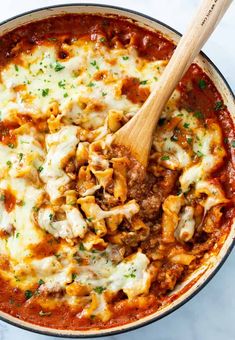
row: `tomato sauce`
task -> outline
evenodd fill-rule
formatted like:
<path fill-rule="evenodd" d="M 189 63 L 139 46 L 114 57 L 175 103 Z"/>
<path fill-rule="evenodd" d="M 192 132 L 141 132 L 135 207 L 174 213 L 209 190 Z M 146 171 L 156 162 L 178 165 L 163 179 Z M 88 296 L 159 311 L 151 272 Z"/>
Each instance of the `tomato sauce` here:
<path fill-rule="evenodd" d="M 7 190 L 5 190 L 4 195 L 4 202 L 5 208 L 8 213 L 12 211 L 14 208 L 16 203 L 16 199 L 14 195 L 11 191 Z"/>
<path fill-rule="evenodd" d="M 95 15 L 64 15 L 23 26 L 1 37 L 0 62 L 0 67 L 4 67 L 8 62 L 13 61 L 20 63 L 20 53 L 27 50 L 28 52 L 38 45 L 53 42 L 57 46 L 58 58 L 67 58 L 62 52 L 61 46 L 64 41 L 69 44 L 73 39 L 82 38 L 103 43 L 112 48 L 116 46 L 132 46 L 136 48 L 139 56 L 148 60 L 169 60 L 175 48 L 174 44 L 157 32 L 153 32 L 137 26 L 133 23 L 124 21 L 120 18 L 106 18 Z M 76 318 L 78 311 L 70 308 L 66 303 L 44 316 L 40 316 L 41 308 L 37 301 L 37 297 L 32 300 L 27 300 L 25 293 L 16 288 L 11 286 L 9 282 L 0 278 L 0 309 L 23 320 L 40 325 L 60 329 L 73 329 L 108 328 L 128 323 L 140 318 L 157 310 L 159 306 L 159 300 L 151 292 L 145 307 L 138 308 L 134 307 L 121 308 L 120 304 L 110 306 L 114 317 L 105 323 L 97 319 Z M 235 171 L 231 156 L 234 152 L 231 142 L 235 140 L 235 132 L 233 122 L 220 94 L 206 74 L 195 63 L 190 68 L 178 86 L 181 93 L 180 107 L 195 111 L 200 111 L 206 119 L 213 118 L 219 122 L 223 130 L 225 146 L 228 154 L 223 166 L 217 170 L 217 175 L 223 184 L 228 197 L 232 197 L 235 190 Z M 133 102 L 144 102 L 149 94 L 149 90 L 141 88 L 135 79 L 129 78 L 124 83 L 122 91 Z M 39 257 L 49 256 L 58 252 L 59 246 L 49 235 L 44 241 L 31 249 L 33 254 Z M 6 144 L 15 144 L 15 139 L 13 131 L 16 126 L 0 122 L 0 141 Z M 224 239 L 230 230 L 232 217 L 235 215 L 234 208 L 231 206 L 226 208 L 224 222 L 221 228 L 220 237 Z M 13 207 L 15 202 L 12 196 L 7 192 L 5 203 L 9 212 Z M 178 297 L 174 296 L 171 300 Z M 164 297 L 161 302 L 164 302 Z"/>
<path fill-rule="evenodd" d="M 4 122 L 0 121 L 0 142 L 1 142 L 6 145 L 7 145 L 11 148 L 14 148 L 15 146 L 16 141 L 16 137 L 14 133 L 14 131 L 19 125 L 17 124 Z"/>

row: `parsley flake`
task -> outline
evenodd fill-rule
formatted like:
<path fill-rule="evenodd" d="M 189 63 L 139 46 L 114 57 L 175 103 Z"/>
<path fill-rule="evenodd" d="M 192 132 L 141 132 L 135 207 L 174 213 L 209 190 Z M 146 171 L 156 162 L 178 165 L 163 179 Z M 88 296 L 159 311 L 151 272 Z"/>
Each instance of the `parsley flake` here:
<path fill-rule="evenodd" d="M 58 86 L 61 88 L 65 89 L 66 82 L 64 81 L 66 80 L 62 80 L 58 82 Z"/>
<path fill-rule="evenodd" d="M 0 196 L 0 201 L 5 201 L 5 196 L 6 195 L 2 194 Z"/>
<path fill-rule="evenodd" d="M 140 85 L 146 85 L 148 81 L 149 80 L 142 80 L 144 81 L 140 81 Z"/>
<path fill-rule="evenodd" d="M 79 248 L 80 251 L 84 251 L 85 249 L 84 245 L 82 244 L 84 243 L 80 243 Z"/>
<path fill-rule="evenodd" d="M 216 111 L 220 110 L 223 106 L 223 102 L 221 101 L 217 101 L 215 105 L 215 111 Z"/>
<path fill-rule="evenodd" d="M 31 298 L 33 296 L 33 292 L 30 290 L 26 290 L 25 293 L 25 297 L 27 300 Z"/>
<path fill-rule="evenodd" d="M 106 38 L 104 37 L 102 37 L 98 40 L 103 43 L 106 42 Z"/>
<path fill-rule="evenodd" d="M 45 88 L 47 89 L 42 89 L 42 96 L 45 97 L 49 94 L 49 88 Z"/>
<path fill-rule="evenodd" d="M 161 160 L 166 161 L 164 160 L 169 160 L 171 158 L 167 155 L 165 155 L 161 157 Z"/>
<path fill-rule="evenodd" d="M 19 153 L 18 155 L 19 159 L 19 161 L 20 163 L 23 157 L 23 153 Z"/>
<path fill-rule="evenodd" d="M 38 172 L 42 172 L 43 168 L 43 166 L 39 166 L 38 168 Z"/>
<path fill-rule="evenodd" d="M 8 147 L 12 149 L 16 147 L 15 146 L 13 143 L 9 143 L 8 146 Z"/>
<path fill-rule="evenodd" d="M 187 142 L 188 144 L 192 144 L 193 139 L 189 137 L 188 139 L 187 137 Z"/>
<path fill-rule="evenodd" d="M 199 88 L 202 90 L 204 90 L 205 89 L 207 85 L 205 81 L 206 80 L 200 79 L 198 83 Z"/>
<path fill-rule="evenodd" d="M 87 85 L 87 87 L 94 87 L 96 85 L 92 82 L 89 82 Z"/>
<path fill-rule="evenodd" d="M 235 147 L 235 141 L 234 139 L 231 143 L 231 145 L 234 149 Z"/>
<path fill-rule="evenodd" d="M 39 278 L 38 284 L 41 285 L 45 283 L 44 280 L 40 279 Z"/>
<path fill-rule="evenodd" d="M 105 288 L 101 286 L 98 286 L 94 288 L 94 291 L 98 294 L 102 294 L 102 293 L 105 289 Z"/>
<path fill-rule="evenodd" d="M 51 37 L 47 38 L 48 41 L 57 41 L 57 38 Z"/>
<path fill-rule="evenodd" d="M 6 163 L 9 169 L 10 168 L 12 167 L 12 163 L 9 159 Z"/>
<path fill-rule="evenodd" d="M 196 153 L 198 157 L 203 157 L 204 156 L 202 152 L 198 150 Z"/>
<path fill-rule="evenodd" d="M 66 67 L 64 66 L 58 62 L 56 62 L 54 69 L 57 73 L 58 72 L 64 69 Z"/>
<path fill-rule="evenodd" d="M 184 123 L 183 127 L 187 129 L 188 127 L 189 129 L 190 124 L 188 123 Z"/>
<path fill-rule="evenodd" d="M 195 111 L 193 115 L 197 118 L 200 119 L 202 119 L 204 118 L 204 115 L 199 111 L 196 111 L 196 113 Z"/>
<path fill-rule="evenodd" d="M 126 61 L 127 60 L 130 58 L 127 56 L 123 56 L 122 59 Z"/>
<path fill-rule="evenodd" d="M 72 280 L 74 281 L 76 279 L 77 275 L 76 273 L 72 273 Z"/>
<path fill-rule="evenodd" d="M 15 71 L 18 72 L 19 70 L 19 69 L 18 65 L 14 65 Z"/>

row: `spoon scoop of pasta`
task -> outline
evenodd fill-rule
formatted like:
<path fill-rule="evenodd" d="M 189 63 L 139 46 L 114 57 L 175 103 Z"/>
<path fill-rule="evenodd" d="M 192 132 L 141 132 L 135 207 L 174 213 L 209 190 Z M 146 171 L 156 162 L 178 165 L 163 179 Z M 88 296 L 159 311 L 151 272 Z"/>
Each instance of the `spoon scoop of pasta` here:
<path fill-rule="evenodd" d="M 182 37 L 169 62 L 165 69 L 163 74 L 156 86 L 136 115 L 126 124 L 116 132 L 114 140 L 115 144 L 126 147 L 137 160 L 145 167 L 147 166 L 149 154 L 151 147 L 153 134 L 158 120 L 165 105 L 182 77 L 200 51 L 202 47 L 208 39 L 233 0 L 202 0 L 202 3 L 192 21 L 187 31 Z"/>

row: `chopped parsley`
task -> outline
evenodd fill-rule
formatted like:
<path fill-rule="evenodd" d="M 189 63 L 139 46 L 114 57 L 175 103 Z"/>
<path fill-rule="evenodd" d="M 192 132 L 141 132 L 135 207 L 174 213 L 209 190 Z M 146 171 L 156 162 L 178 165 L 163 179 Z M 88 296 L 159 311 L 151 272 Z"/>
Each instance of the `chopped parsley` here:
<path fill-rule="evenodd" d="M 34 212 L 38 212 L 39 210 L 39 208 L 37 206 L 33 206 L 32 208 Z"/>
<path fill-rule="evenodd" d="M 161 160 L 166 161 L 164 160 L 169 160 L 171 158 L 167 155 L 165 155 L 161 157 Z"/>
<path fill-rule="evenodd" d="M 188 127 L 189 129 L 190 124 L 188 123 L 184 123 L 183 127 L 187 129 Z"/>
<path fill-rule="evenodd" d="M 9 159 L 6 163 L 9 169 L 10 168 L 12 167 L 12 163 Z"/>
<path fill-rule="evenodd" d="M 0 196 L 0 201 L 5 201 L 5 196 L 6 195 L 2 194 Z"/>
<path fill-rule="evenodd" d="M 202 152 L 198 150 L 196 153 L 198 157 L 203 157 L 204 156 Z"/>
<path fill-rule="evenodd" d="M 140 81 L 140 85 L 146 85 L 148 81 L 149 80 L 142 80 L 144 81 Z"/>
<path fill-rule="evenodd" d="M 47 38 L 48 41 L 57 41 L 57 38 L 51 37 Z"/>
<path fill-rule="evenodd" d="M 80 243 L 79 248 L 80 251 L 84 251 L 85 249 L 84 245 L 82 244 L 84 243 Z"/>
<path fill-rule="evenodd" d="M 188 139 L 187 137 L 187 142 L 188 144 L 192 144 L 193 139 L 189 137 Z"/>
<path fill-rule="evenodd" d="M 18 231 L 16 234 L 16 238 L 18 238 L 20 234 Z"/>
<path fill-rule="evenodd" d="M 98 71 L 99 68 L 97 64 L 96 60 L 93 61 L 89 63 L 96 68 Z"/>
<path fill-rule="evenodd" d="M 9 143 L 8 146 L 8 147 L 12 149 L 16 146 L 12 143 Z"/>
<path fill-rule="evenodd" d="M 106 38 L 104 37 L 102 37 L 98 40 L 103 43 L 106 42 Z"/>
<path fill-rule="evenodd" d="M 74 281 L 76 279 L 77 275 L 76 273 L 72 273 L 72 280 Z"/>
<path fill-rule="evenodd" d="M 33 292 L 30 290 L 26 290 L 25 293 L 25 297 L 27 300 L 31 298 L 33 296 Z"/>
<path fill-rule="evenodd" d="M 127 56 L 123 56 L 122 59 L 124 60 L 128 60 L 130 58 Z"/>
<path fill-rule="evenodd" d="M 67 98 L 68 97 L 68 93 L 64 93 L 64 98 Z"/>
<path fill-rule="evenodd" d="M 64 66 L 58 62 L 56 62 L 54 69 L 57 73 L 58 72 L 64 69 L 66 67 Z"/>
<path fill-rule="evenodd" d="M 39 166 L 38 168 L 38 172 L 42 172 L 43 168 L 43 166 Z"/>
<path fill-rule="evenodd" d="M 23 157 L 23 153 L 19 153 L 18 155 L 19 159 L 19 161 L 20 163 Z"/>
<path fill-rule="evenodd" d="M 14 65 L 15 71 L 18 72 L 19 70 L 19 69 L 18 65 Z"/>
<path fill-rule="evenodd" d="M 234 149 L 235 147 L 235 141 L 234 139 L 231 143 L 231 145 Z"/>
<path fill-rule="evenodd" d="M 204 115 L 199 111 L 196 111 L 196 113 L 195 111 L 193 115 L 197 118 L 200 119 L 202 119 L 204 118 Z"/>
<path fill-rule="evenodd" d="M 215 105 L 215 111 L 216 111 L 220 110 L 223 106 L 223 102 L 221 101 L 217 101 Z"/>
<path fill-rule="evenodd" d="M 155 75 L 154 77 L 154 80 L 157 81 L 158 81 L 158 79 Z"/>
<path fill-rule="evenodd" d="M 94 87 L 96 85 L 92 82 L 89 82 L 87 85 L 87 87 Z"/>
<path fill-rule="evenodd" d="M 38 284 L 41 285 L 45 283 L 44 280 L 40 279 L 39 278 Z"/>
<path fill-rule="evenodd" d="M 101 286 L 98 286 L 94 288 L 94 291 L 98 294 L 102 294 L 102 293 L 105 289 L 105 288 Z"/>
<path fill-rule="evenodd" d="M 47 89 L 42 89 L 42 96 L 45 97 L 49 94 L 49 88 L 45 88 Z"/>
<path fill-rule="evenodd" d="M 50 221 L 52 221 L 54 217 L 55 216 L 51 213 L 50 212 L 49 217 Z"/>
<path fill-rule="evenodd" d="M 62 80 L 58 82 L 58 86 L 61 88 L 65 89 L 66 83 L 64 79 L 64 81 Z"/>
<path fill-rule="evenodd" d="M 198 83 L 199 88 L 202 90 L 204 90 L 205 89 L 207 85 L 205 80 L 201 79 L 200 79 Z"/>
<path fill-rule="evenodd" d="M 133 272 L 129 274 L 125 274 L 124 277 L 129 278 L 134 278 L 137 276 L 133 273 L 135 272 Z"/>
<path fill-rule="evenodd" d="M 91 217 L 87 217 L 87 221 L 90 222 L 92 222 L 93 218 Z"/>
<path fill-rule="evenodd" d="M 102 96 L 104 97 L 108 94 L 106 92 L 102 92 Z"/>

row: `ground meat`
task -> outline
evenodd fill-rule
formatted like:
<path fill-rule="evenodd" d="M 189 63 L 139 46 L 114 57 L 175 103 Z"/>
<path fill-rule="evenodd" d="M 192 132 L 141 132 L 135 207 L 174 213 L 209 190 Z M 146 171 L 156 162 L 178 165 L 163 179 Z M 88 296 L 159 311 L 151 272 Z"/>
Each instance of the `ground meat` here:
<path fill-rule="evenodd" d="M 142 165 L 135 160 L 131 160 L 131 166 L 129 166 L 129 170 L 127 175 L 128 187 L 128 197 L 131 199 L 135 199 L 140 204 L 141 208 L 140 216 L 145 220 L 155 220 L 159 216 L 159 212 L 161 205 L 165 199 L 173 189 L 178 176 L 178 172 L 166 169 L 162 169 L 161 173 L 157 176 L 156 176 L 150 172 L 146 173 Z"/>
<path fill-rule="evenodd" d="M 161 291 L 161 293 L 165 293 L 170 290 L 173 290 L 176 284 L 176 283 L 180 278 L 184 270 L 184 266 L 179 264 L 177 264 L 165 263 L 160 269 L 157 275 L 157 282 L 159 287 Z"/>

